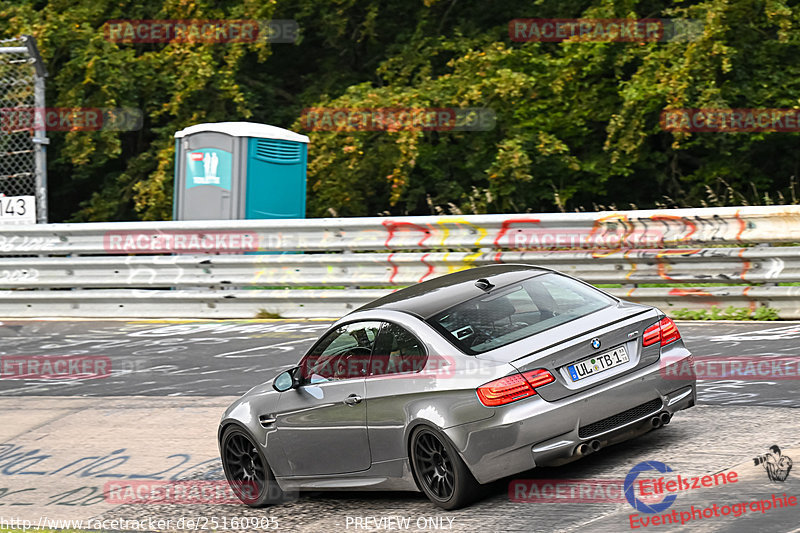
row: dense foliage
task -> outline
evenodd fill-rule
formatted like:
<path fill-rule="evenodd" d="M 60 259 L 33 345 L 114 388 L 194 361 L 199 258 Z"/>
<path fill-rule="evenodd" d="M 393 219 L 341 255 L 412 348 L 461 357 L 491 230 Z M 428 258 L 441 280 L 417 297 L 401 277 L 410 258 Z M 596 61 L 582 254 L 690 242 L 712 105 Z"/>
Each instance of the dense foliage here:
<path fill-rule="evenodd" d="M 689 133 L 664 131 L 659 122 L 662 110 L 676 108 L 800 108 L 800 5 L 784 0 L 637 1 L 633 0 L 424 0 L 0 0 L 0 37 L 30 33 L 36 37 L 50 73 L 47 90 L 48 106 L 137 107 L 145 113 L 141 131 L 50 132 L 49 167 L 51 221 L 159 219 L 171 217 L 174 132 L 194 123 L 245 119 L 300 130 L 304 108 L 486 107 L 496 113 L 496 126 L 488 131 L 310 131 L 308 200 L 309 216 L 593 210 L 596 206 L 637 207 L 795 202 L 799 155 L 796 132 Z M 295 19 L 302 30 L 297 43 L 203 43 L 131 44 L 110 42 L 102 31 L 105 21 L 119 19 L 271 19 Z M 700 30 L 687 38 L 658 42 L 512 42 L 508 22 L 518 18 L 579 18 L 683 18 L 701 22 Z"/>

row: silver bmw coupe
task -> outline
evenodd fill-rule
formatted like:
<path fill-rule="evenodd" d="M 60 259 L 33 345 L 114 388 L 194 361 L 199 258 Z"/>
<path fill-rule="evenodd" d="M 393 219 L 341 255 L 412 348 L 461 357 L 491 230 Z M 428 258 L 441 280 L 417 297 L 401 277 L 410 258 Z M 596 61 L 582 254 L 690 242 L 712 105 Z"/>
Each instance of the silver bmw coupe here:
<path fill-rule="evenodd" d="M 545 268 L 509 264 L 473 268 L 426 281 L 385 296 L 341 318 L 313 345 L 297 366 L 246 393 L 225 411 L 219 427 L 219 446 L 225 475 L 239 498 L 248 505 L 261 506 L 280 501 L 286 491 L 313 490 L 421 490 L 433 503 L 446 510 L 465 506 L 477 497 L 481 485 L 543 465 L 558 466 L 667 424 L 677 411 L 694 406 L 697 391 L 690 356 L 674 323 L 656 308 L 623 301 L 574 278 Z M 671 373 L 671 365 L 685 369 Z"/>

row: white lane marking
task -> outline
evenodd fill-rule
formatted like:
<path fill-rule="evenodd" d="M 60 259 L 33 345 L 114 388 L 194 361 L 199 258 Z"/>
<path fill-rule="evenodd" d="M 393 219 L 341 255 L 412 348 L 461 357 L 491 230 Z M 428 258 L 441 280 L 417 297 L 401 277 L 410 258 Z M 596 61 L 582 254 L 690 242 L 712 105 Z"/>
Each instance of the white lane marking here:
<path fill-rule="evenodd" d="M 276 344 L 261 346 L 240 350 L 233 351 L 215 355 L 214 358 L 220 358 L 234 356 L 229 358 L 242 358 L 251 357 L 253 356 L 245 355 L 235 356 L 235 354 L 242 354 L 247 352 L 251 352 L 259 350 L 263 351 L 277 348 L 281 351 L 290 351 L 294 349 L 294 347 L 288 346 L 293 344 L 316 340 L 316 337 L 310 337 Z"/>

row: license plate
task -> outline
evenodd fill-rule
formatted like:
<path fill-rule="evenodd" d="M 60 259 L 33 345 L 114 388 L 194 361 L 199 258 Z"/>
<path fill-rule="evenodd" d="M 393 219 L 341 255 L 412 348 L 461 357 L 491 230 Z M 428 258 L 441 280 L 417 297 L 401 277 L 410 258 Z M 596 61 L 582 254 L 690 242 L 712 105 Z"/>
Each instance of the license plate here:
<path fill-rule="evenodd" d="M 567 367 L 573 382 L 578 381 L 628 362 L 629 358 L 624 346 L 620 346 L 610 351 L 595 356 L 589 357 Z"/>

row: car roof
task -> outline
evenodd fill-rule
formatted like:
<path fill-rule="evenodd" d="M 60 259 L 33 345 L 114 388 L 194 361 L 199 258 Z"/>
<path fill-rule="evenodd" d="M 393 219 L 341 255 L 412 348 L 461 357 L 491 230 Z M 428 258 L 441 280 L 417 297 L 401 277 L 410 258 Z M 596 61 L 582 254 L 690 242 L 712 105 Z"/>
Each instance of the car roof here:
<path fill-rule="evenodd" d="M 389 309 L 411 313 L 423 319 L 427 319 L 460 303 L 488 293 L 474 284 L 477 280 L 485 278 L 498 288 L 503 287 L 546 272 L 553 272 L 549 269 L 529 265 L 513 264 L 499 264 L 472 268 L 445 275 L 410 286 L 387 295 L 365 305 L 355 311 L 382 309 Z"/>

